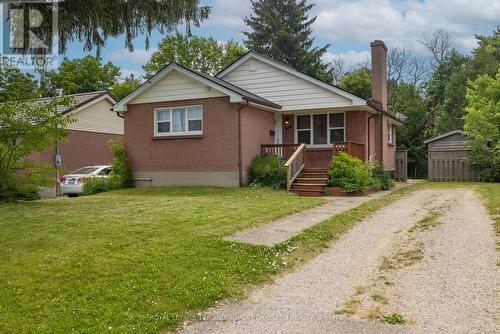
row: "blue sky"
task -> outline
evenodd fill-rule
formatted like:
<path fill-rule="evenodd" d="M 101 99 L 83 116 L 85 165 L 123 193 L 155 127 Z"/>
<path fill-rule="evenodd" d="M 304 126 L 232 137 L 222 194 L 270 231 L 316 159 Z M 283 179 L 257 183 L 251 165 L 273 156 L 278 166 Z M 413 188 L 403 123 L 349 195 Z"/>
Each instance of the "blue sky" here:
<path fill-rule="evenodd" d="M 466 54 L 476 46 L 474 34 L 491 34 L 500 22 L 500 0 L 406 0 L 402 1 L 378 0 L 308 0 L 315 5 L 310 15 L 316 15 L 317 19 L 313 27 L 313 35 L 318 46 L 332 44 L 323 60 L 328 61 L 336 57 L 342 57 L 347 65 L 351 66 L 364 60 L 369 56 L 369 42 L 375 39 L 383 39 L 389 47 L 404 47 L 419 55 L 425 55 L 425 51 L 418 41 L 439 28 L 450 31 L 455 39 L 455 47 Z M 232 39 L 239 41 L 244 39 L 242 32 L 247 29 L 242 19 L 251 12 L 250 0 L 201 0 L 201 4 L 212 6 L 212 12 L 209 19 L 202 23 L 201 27 L 193 30 L 194 35 L 211 36 L 221 41 Z M 124 49 L 123 38 L 109 39 L 102 53 L 103 59 L 114 63 L 122 68 L 122 73 L 125 77 L 131 73 L 138 75 L 142 73 L 141 67 L 149 58 L 154 49 L 163 36 L 155 31 L 151 38 L 151 50 L 146 50 L 143 36 L 134 40 L 135 51 L 131 53 Z M 84 56 L 81 43 L 75 42 L 69 47 L 66 57 L 75 58 Z M 182 26 L 178 29 L 183 30 Z"/>

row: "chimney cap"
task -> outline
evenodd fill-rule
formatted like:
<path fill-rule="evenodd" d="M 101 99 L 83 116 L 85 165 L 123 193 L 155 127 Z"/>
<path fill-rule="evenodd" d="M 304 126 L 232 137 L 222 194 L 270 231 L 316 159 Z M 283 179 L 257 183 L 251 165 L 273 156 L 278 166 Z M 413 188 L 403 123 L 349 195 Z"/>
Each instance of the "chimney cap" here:
<path fill-rule="evenodd" d="M 382 46 L 386 51 L 388 50 L 386 45 L 385 44 L 382 40 L 374 40 L 374 41 L 370 43 L 370 45 L 372 48 L 378 46 Z"/>

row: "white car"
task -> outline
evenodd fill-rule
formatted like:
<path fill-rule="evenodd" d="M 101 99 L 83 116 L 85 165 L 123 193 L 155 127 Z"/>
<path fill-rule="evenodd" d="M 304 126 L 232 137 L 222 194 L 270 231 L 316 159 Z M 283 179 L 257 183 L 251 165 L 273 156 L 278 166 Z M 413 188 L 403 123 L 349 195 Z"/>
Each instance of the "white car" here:
<path fill-rule="evenodd" d="M 108 178 L 111 172 L 112 168 L 110 165 L 99 165 L 97 166 L 89 166 L 78 169 L 69 174 L 65 175 L 59 180 L 60 184 L 61 194 L 65 194 L 69 197 L 77 196 L 82 193 L 83 193 L 85 180 L 92 178 Z"/>

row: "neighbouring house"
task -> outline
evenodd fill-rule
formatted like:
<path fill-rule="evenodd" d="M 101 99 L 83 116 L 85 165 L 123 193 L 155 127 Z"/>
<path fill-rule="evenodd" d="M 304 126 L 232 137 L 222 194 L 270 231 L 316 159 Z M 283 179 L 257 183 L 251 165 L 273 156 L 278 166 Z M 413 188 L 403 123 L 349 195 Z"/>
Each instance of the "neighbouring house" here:
<path fill-rule="evenodd" d="M 427 146 L 428 150 L 428 179 L 432 181 L 477 181 L 481 178 L 479 168 L 468 161 L 470 157 L 470 151 L 466 143 L 468 139 L 464 132 L 459 130 L 455 130 L 430 139 L 424 142 Z"/>
<path fill-rule="evenodd" d="M 116 104 L 113 109 L 125 117 L 125 145 L 138 186 L 200 185 L 237 186 L 248 183 L 247 169 L 254 157 L 260 154 L 277 154 L 287 160 L 289 189 L 304 169 L 318 168 L 323 171 L 331 162 L 332 156 L 340 151 L 346 151 L 362 159 L 376 162 L 393 171 L 395 160 L 396 128 L 402 122 L 387 112 L 387 49 L 383 41 L 373 41 L 372 47 L 373 99 L 367 100 L 280 63 L 251 51 L 214 76 L 200 73 L 174 63 L 169 64 L 128 96 Z"/>
<path fill-rule="evenodd" d="M 41 152 L 35 152 L 28 158 L 31 160 L 42 161 L 52 163 L 56 166 L 56 153 L 60 157 L 59 161 L 61 165 L 59 171 L 62 173 L 68 172 L 84 166 L 108 164 L 112 162 L 112 157 L 107 143 L 110 139 L 123 138 L 124 128 L 124 122 L 123 118 L 118 117 L 112 108 L 116 101 L 108 92 L 102 91 L 96 92 L 68 95 L 74 101 L 71 107 L 60 106 L 58 112 L 67 115 L 71 115 L 75 121 L 67 126 L 69 132 L 65 141 L 55 143 L 53 147 L 47 149 Z M 44 99 L 37 100 L 42 103 Z"/>

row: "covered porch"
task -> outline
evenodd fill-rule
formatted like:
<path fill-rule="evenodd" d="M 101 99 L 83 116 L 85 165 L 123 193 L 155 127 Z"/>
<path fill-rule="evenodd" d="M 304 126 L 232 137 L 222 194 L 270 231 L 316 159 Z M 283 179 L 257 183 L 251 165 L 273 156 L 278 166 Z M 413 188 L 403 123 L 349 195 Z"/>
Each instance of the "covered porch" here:
<path fill-rule="evenodd" d="M 262 155 L 271 154 L 276 155 L 288 160 L 301 144 L 305 144 L 305 165 L 309 168 L 327 168 L 331 163 L 332 157 L 340 152 L 346 152 L 363 160 L 368 160 L 368 121 L 369 113 L 364 110 L 352 110 L 348 108 L 327 108 L 329 109 L 306 110 L 300 110 L 292 112 L 275 114 L 275 142 L 261 146 Z"/>

